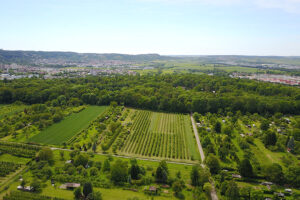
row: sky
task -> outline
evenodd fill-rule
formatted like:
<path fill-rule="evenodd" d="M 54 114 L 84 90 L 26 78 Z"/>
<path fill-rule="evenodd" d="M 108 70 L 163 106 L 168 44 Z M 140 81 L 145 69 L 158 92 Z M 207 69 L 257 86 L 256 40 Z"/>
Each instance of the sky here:
<path fill-rule="evenodd" d="M 164 55 L 267 55 L 300 56 L 300 0 L 0 0 L 0 49 L 13 50 L 72 51 L 86 53 L 122 53 L 133 54 L 156 53 Z"/>

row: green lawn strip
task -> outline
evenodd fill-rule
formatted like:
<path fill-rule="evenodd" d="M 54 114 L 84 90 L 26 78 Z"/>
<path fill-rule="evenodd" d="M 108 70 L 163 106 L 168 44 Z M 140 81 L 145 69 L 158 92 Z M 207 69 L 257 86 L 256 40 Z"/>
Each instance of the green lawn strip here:
<path fill-rule="evenodd" d="M 195 135 L 192 128 L 191 120 L 189 115 L 184 115 L 186 131 L 187 146 L 188 146 L 190 154 L 192 155 L 194 160 L 200 160 L 200 154 L 199 150 L 197 146 Z"/>
<path fill-rule="evenodd" d="M 9 162 L 13 162 L 17 164 L 24 164 L 24 165 L 32 159 L 26 158 L 24 158 L 15 156 L 8 154 L 3 154 L 1 155 L 0 156 L 0 161 Z"/>
<path fill-rule="evenodd" d="M 88 127 L 89 123 L 93 120 L 103 112 L 104 112 L 107 107 L 103 106 L 89 106 L 89 107 L 82 111 L 81 112 L 72 114 L 60 122 L 52 125 L 37 135 L 34 136 L 27 141 L 32 142 L 47 144 L 61 145 L 62 143 L 67 141 L 82 130 Z"/>

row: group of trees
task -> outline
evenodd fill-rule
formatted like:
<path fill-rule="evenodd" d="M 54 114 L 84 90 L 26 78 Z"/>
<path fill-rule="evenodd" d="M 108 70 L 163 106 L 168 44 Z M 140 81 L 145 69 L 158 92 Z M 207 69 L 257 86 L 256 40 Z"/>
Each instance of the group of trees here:
<path fill-rule="evenodd" d="M 300 106 L 300 93 L 298 88 L 291 87 L 266 83 L 258 83 L 254 81 L 203 75 L 184 74 L 178 75 L 173 74 L 171 75 L 120 76 L 108 77 L 94 77 L 67 79 L 52 80 L 32 79 L 26 79 L 4 82 L 0 82 L 0 103 L 11 103 L 16 101 L 20 101 L 29 104 L 45 103 L 55 105 L 71 105 L 84 103 L 89 104 L 106 105 L 113 101 L 128 106 L 147 109 L 177 112 L 190 112 L 190 111 L 203 113 L 210 112 L 215 113 L 219 110 L 237 112 L 237 111 L 263 114 L 280 112 L 282 113 L 299 114 Z"/>

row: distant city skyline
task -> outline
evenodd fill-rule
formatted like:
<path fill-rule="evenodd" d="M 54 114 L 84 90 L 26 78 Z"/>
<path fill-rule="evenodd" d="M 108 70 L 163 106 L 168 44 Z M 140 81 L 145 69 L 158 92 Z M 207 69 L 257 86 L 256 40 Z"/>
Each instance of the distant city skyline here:
<path fill-rule="evenodd" d="M 245 55 L 268 56 L 300 56 L 300 0 L 208 0 L 121 0 L 107 1 L 87 0 L 83 1 L 77 0 L 9 0 L 1 3 L 0 12 L 0 49 L 11 50 L 58 51 L 69 51 L 83 53 L 113 53 L 136 54 L 157 53 L 163 55 Z"/>

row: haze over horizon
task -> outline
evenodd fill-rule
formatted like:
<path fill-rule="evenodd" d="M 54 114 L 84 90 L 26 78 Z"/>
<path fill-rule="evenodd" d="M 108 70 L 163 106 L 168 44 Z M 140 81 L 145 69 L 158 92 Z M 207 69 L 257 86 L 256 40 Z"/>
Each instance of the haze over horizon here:
<path fill-rule="evenodd" d="M 161 55 L 247 55 L 270 56 L 300 56 L 300 0 L 255 0 L 251 1 L 241 0 L 172 0 L 117 0 L 112 2 L 106 1 L 87 0 L 83 2 L 78 0 L 48 0 L 42 1 L 32 0 L 24 1 L 12 0 L 7 2 L 3 2 L 0 8 L 0 25 L 3 29 L 0 33 L 0 49 L 11 50 L 60 51 L 69 51 L 83 53 L 115 53 L 136 54 L 157 53 Z"/>

